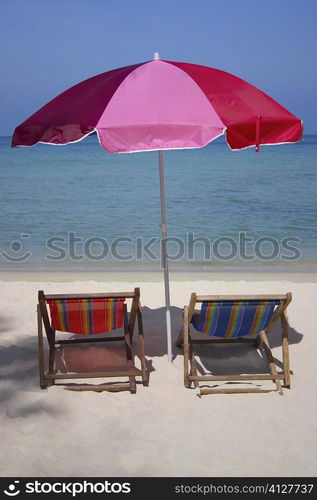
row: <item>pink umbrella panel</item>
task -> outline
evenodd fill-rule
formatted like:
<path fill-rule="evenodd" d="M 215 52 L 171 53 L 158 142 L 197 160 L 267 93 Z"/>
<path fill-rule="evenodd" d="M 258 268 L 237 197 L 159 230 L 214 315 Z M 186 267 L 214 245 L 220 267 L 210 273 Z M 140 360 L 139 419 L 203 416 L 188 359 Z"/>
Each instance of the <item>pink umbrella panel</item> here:
<path fill-rule="evenodd" d="M 79 141 L 93 132 L 97 133 L 100 145 L 110 153 L 120 153 L 159 150 L 160 193 L 161 201 L 162 264 L 164 272 L 166 315 L 167 350 L 168 360 L 172 362 L 171 322 L 164 181 L 163 150 L 173 149 L 202 148 L 219 136 L 225 134 L 227 142 L 231 149 L 238 150 L 254 146 L 258 152 L 260 145 L 291 143 L 301 140 L 303 129 L 302 121 L 256 87 L 233 75 L 217 69 L 181 62 L 162 61 L 156 53 L 154 60 L 109 71 L 90 78 L 70 88 L 45 105 L 15 129 L 12 140 L 12 146 L 30 146 L 40 143 L 60 145 Z"/>

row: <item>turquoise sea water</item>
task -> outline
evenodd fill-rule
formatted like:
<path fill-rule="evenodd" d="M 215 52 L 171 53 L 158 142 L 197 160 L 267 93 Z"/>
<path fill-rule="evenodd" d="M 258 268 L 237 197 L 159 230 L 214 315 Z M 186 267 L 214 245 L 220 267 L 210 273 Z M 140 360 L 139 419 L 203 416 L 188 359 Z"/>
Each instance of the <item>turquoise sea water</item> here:
<path fill-rule="evenodd" d="M 47 269 L 61 270 L 66 269 L 159 269 L 160 207 L 158 162 L 158 152 L 114 155 L 107 153 L 99 146 L 96 136 L 91 136 L 81 142 L 65 146 L 38 145 L 31 148 L 11 149 L 9 137 L 0 137 L 0 266 L 1 270 Z M 258 154 L 252 149 L 232 153 L 222 138 L 202 149 L 164 152 L 168 234 L 172 239 L 169 245 L 171 257 L 170 266 L 174 269 L 193 269 L 214 267 L 224 269 L 252 268 L 273 269 L 314 270 L 317 262 L 317 233 L 316 229 L 317 201 L 317 136 L 306 136 L 300 144 L 262 147 Z"/>

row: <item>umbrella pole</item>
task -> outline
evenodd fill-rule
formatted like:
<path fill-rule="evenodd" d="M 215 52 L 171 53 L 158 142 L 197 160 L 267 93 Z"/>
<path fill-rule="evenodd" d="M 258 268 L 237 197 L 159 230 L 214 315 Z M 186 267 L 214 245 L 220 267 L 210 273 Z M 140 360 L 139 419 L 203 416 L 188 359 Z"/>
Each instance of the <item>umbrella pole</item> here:
<path fill-rule="evenodd" d="M 162 254 L 162 258 L 161 260 L 164 272 L 165 297 L 166 311 L 167 344 L 167 349 L 168 361 L 172 363 L 172 349 L 171 326 L 170 299 L 169 282 L 168 262 L 167 249 L 167 237 L 166 214 L 165 202 L 164 179 L 163 151 L 159 151 L 159 162 L 160 184 L 161 210 L 161 228 L 162 240 L 161 246 Z"/>

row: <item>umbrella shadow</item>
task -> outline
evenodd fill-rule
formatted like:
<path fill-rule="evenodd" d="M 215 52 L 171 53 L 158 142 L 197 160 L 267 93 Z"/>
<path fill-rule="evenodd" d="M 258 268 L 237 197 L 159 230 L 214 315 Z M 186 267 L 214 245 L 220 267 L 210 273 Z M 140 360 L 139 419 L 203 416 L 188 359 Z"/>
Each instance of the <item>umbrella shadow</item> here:
<path fill-rule="evenodd" d="M 153 309 L 143 305 L 142 310 L 144 328 L 145 353 L 147 357 L 154 357 L 167 355 L 166 318 L 165 307 Z M 182 321 L 182 309 L 177 307 L 172 306 L 171 309 L 172 343 L 172 349 L 175 353 L 175 343 L 177 339 Z"/>

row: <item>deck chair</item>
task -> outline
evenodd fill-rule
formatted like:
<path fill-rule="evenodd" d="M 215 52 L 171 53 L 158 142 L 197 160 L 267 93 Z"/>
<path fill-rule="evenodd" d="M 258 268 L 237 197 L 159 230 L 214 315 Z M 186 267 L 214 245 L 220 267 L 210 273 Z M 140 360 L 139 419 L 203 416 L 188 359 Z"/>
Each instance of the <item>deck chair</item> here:
<path fill-rule="evenodd" d="M 290 388 L 290 375 L 288 337 L 288 323 L 286 313 L 286 309 L 292 299 L 291 293 L 282 295 L 200 296 L 192 293 L 189 305 L 184 307 L 183 316 L 183 324 L 176 343 L 178 347 L 184 344 L 184 386 L 190 388 L 193 382 L 195 387 L 200 389 L 200 394 L 229 393 L 270 392 L 270 390 L 255 388 L 234 388 L 220 387 L 204 388 L 200 387 L 199 382 L 223 382 L 227 384 L 231 382 L 239 383 L 243 381 L 272 380 L 279 394 L 283 394 L 281 380 L 286 388 Z M 200 343 L 231 343 L 234 342 L 251 342 L 257 348 L 262 350 L 268 362 L 269 374 L 214 375 L 208 374 L 198 375 L 193 345 Z M 268 335 L 274 325 L 279 319 L 281 323 L 281 331 L 283 366 L 282 373 L 278 373 L 268 340 Z M 205 339 L 192 339 L 190 332 L 190 326 L 194 327 L 197 333 L 205 334 Z M 200 303 L 201 309 L 199 313 L 195 312 L 195 305 Z"/>
<path fill-rule="evenodd" d="M 132 393 L 136 393 L 136 376 L 140 376 L 144 385 L 148 385 L 148 379 L 145 359 L 142 316 L 140 301 L 140 288 L 135 288 L 133 292 L 123 293 L 66 294 L 45 295 L 43 291 L 39 291 L 38 296 L 37 314 L 38 322 L 38 344 L 40 385 L 42 389 L 54 384 L 56 380 L 111 377 L 112 382 L 116 378 L 121 379 L 127 377 L 127 381 L 101 384 L 102 385 L 72 384 L 66 388 L 70 390 L 119 391 L 128 389 Z M 57 360 L 59 351 L 69 349 L 69 345 L 74 350 L 82 353 L 85 361 L 85 353 L 93 354 L 93 348 L 96 354 L 103 349 L 103 353 L 110 353 L 110 365 L 103 366 L 104 356 L 101 361 L 102 371 L 90 371 L 85 365 L 85 371 L 79 372 L 65 369 L 61 374 L 57 368 Z M 116 348 L 122 353 L 122 345 L 124 345 L 124 366 L 115 366 L 115 355 L 111 355 L 109 342 L 121 342 L 121 348 Z M 138 353 L 141 365 L 141 370 L 135 366 L 132 353 L 132 340 L 136 318 L 138 322 Z M 45 361 L 43 341 L 43 323 L 49 347 L 48 366 L 47 373 L 45 369 Z M 115 336 L 109 334 L 105 336 L 97 335 L 112 331 L 119 328 L 123 328 L 123 335 Z M 70 338 L 57 338 L 56 331 L 76 334 Z M 131 308 L 128 316 L 126 299 L 132 299 Z M 98 342 L 108 343 L 107 348 L 96 346 Z M 90 343 L 89 347 L 85 346 L 85 352 L 81 348 L 84 343 Z M 114 347 L 111 353 L 115 353 Z"/>

